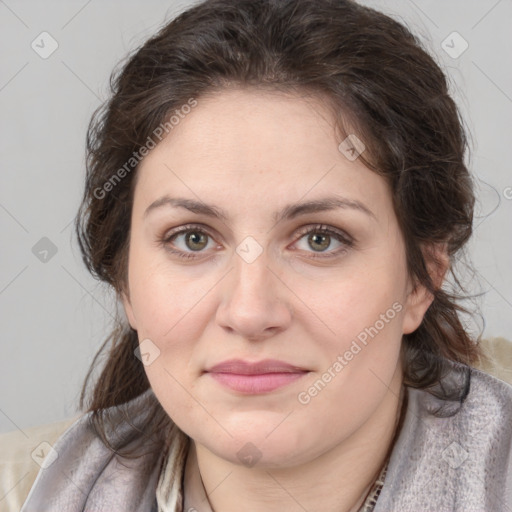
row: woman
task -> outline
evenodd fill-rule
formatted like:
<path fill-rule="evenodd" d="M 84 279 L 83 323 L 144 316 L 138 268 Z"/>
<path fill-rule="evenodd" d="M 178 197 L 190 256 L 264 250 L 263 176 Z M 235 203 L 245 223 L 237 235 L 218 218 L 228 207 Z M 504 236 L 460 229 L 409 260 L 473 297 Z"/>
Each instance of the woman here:
<path fill-rule="evenodd" d="M 88 401 L 85 385 L 80 404 L 87 413 L 65 433 L 54 447 L 59 458 L 41 471 L 22 510 L 205 511 L 352 511 L 509 510 L 512 505 L 511 437 L 512 387 L 472 368 L 482 354 L 459 319 L 461 294 L 441 286 L 471 234 L 474 199 L 471 179 L 464 163 L 466 142 L 456 106 L 448 94 L 444 74 L 406 28 L 386 16 L 348 0 L 210 0 L 193 7 L 171 22 L 134 54 L 113 81 L 113 97 L 92 119 L 88 139 L 88 175 L 77 229 L 84 260 L 92 273 L 115 289 L 127 317 L 102 347 L 108 358 Z"/>

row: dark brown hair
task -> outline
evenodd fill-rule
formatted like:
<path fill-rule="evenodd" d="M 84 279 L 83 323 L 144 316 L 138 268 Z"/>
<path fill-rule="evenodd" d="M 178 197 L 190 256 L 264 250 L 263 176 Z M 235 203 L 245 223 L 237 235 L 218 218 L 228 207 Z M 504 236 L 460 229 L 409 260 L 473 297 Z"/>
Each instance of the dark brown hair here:
<path fill-rule="evenodd" d="M 479 346 L 465 330 L 459 314 L 467 312 L 459 303 L 463 289 L 453 270 L 454 259 L 471 236 L 474 201 L 472 182 L 465 163 L 466 135 L 457 107 L 448 92 L 447 80 L 439 66 L 404 25 L 381 13 L 348 0 L 207 0 L 185 11 L 134 52 L 120 70 L 111 75 L 112 97 L 92 117 L 87 138 L 87 173 L 84 198 L 75 224 L 84 261 L 92 274 L 114 288 L 118 294 L 126 288 L 131 209 L 137 167 L 131 159 L 155 134 L 155 130 L 192 99 L 199 102 L 202 96 L 229 87 L 257 87 L 319 96 L 333 109 L 342 136 L 354 132 L 367 148 L 361 157 L 369 168 L 384 177 L 390 186 L 395 212 L 405 241 L 408 271 L 415 281 L 425 286 L 435 297 L 418 329 L 402 338 L 406 385 L 425 389 L 440 384 L 446 359 L 470 366 L 479 358 Z M 103 433 L 101 410 L 128 402 L 150 387 L 142 363 L 133 353 L 138 346 L 137 333 L 121 320 L 95 357 L 83 387 L 79 406 L 92 412 L 98 433 Z M 428 252 L 435 244 L 445 244 L 451 261 L 450 271 L 460 292 L 434 286 L 426 265 L 435 257 Z M 147 435 L 171 429 L 173 423 L 155 399 L 144 430 Z M 86 404 L 87 386 L 101 357 L 107 358 Z M 468 385 L 455 396 L 462 401 Z"/>

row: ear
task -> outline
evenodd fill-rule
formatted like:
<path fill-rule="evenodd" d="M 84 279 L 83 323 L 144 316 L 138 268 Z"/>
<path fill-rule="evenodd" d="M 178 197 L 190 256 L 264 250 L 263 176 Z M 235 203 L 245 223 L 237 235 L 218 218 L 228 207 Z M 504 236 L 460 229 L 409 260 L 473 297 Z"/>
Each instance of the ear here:
<path fill-rule="evenodd" d="M 134 314 L 133 310 L 128 293 L 123 290 L 120 294 L 120 298 L 127 318 L 130 325 L 132 329 L 137 330 L 137 325 Z"/>
<path fill-rule="evenodd" d="M 421 283 L 416 283 L 409 291 L 406 300 L 402 331 L 406 334 L 412 333 L 420 326 L 426 312 L 434 299 L 433 295 Z M 446 273 L 450 265 L 450 259 L 447 250 L 447 243 L 432 245 L 423 249 L 423 252 L 427 268 L 436 289 L 441 287 Z"/>

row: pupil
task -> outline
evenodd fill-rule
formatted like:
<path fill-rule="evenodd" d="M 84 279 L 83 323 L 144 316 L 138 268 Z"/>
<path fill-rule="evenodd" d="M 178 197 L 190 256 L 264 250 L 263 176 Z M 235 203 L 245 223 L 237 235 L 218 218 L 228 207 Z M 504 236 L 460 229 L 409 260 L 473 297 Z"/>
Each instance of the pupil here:
<path fill-rule="evenodd" d="M 186 236 L 187 244 L 191 250 L 198 250 L 202 249 L 206 245 L 205 242 L 206 237 L 204 234 L 195 232 L 191 232 Z"/>
<path fill-rule="evenodd" d="M 324 250 L 328 248 L 330 244 L 330 239 L 329 235 L 317 234 L 313 234 L 309 236 L 309 241 L 314 243 L 315 244 L 319 244 L 321 245 L 320 250 Z"/>

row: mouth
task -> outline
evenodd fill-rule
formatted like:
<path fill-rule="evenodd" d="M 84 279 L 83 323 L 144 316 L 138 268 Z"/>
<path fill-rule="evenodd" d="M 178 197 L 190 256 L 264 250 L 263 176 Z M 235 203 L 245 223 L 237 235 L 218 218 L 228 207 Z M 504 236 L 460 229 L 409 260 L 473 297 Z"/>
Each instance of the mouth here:
<path fill-rule="evenodd" d="M 249 362 L 237 359 L 233 359 L 217 364 L 206 370 L 205 372 L 222 385 L 234 391 L 244 394 L 256 394 L 267 393 L 283 387 L 299 379 L 310 372 L 303 368 L 281 361 L 269 359 L 257 362 Z"/>

